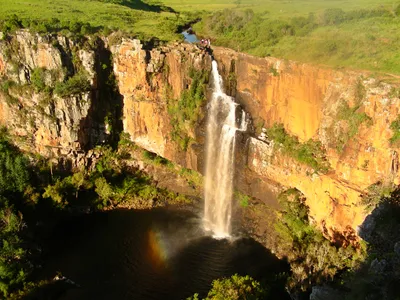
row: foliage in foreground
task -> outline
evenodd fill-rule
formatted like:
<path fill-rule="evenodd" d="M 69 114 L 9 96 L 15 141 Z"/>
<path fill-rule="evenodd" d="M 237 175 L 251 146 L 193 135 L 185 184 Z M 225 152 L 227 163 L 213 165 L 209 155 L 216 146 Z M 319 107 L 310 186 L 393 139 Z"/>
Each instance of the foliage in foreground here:
<path fill-rule="evenodd" d="M 227 299 L 234 300 L 240 300 L 244 299 L 251 300 L 264 299 L 267 295 L 267 291 L 262 287 L 260 283 L 248 275 L 242 276 L 235 274 L 229 278 L 225 278 L 214 280 L 212 284 L 212 288 L 209 292 L 205 300 L 223 300 Z M 187 298 L 193 300 L 198 300 L 199 298 L 197 293 L 193 297 Z"/>
<path fill-rule="evenodd" d="M 329 241 L 325 239 L 321 232 L 309 223 L 308 212 L 308 208 L 305 204 L 305 200 L 301 193 L 295 189 L 290 189 L 279 195 L 279 202 L 282 208 L 281 219 L 275 224 L 275 228 L 279 235 L 280 240 L 279 245 L 283 253 L 289 253 L 288 258 L 292 271 L 292 277 L 289 283 L 290 288 L 295 288 L 306 289 L 316 284 L 321 284 L 333 280 L 340 272 L 354 268 L 364 259 L 365 254 L 364 243 L 357 249 L 350 245 L 335 246 Z"/>
<path fill-rule="evenodd" d="M 112 207 L 119 204 L 124 203 L 134 207 L 151 207 L 163 205 L 168 201 L 172 203 L 185 203 L 189 201 L 186 197 L 157 187 L 151 178 L 127 167 L 123 162 L 122 154 L 114 151 L 107 146 L 97 150 L 100 157 L 93 170 L 89 171 L 82 170 L 73 174 L 53 168 L 45 158 L 31 156 L 29 159 L 10 143 L 5 130 L 1 128 L 0 133 L 0 297 L 11 297 L 10 293 L 22 288 L 33 289 L 36 285 L 28 282 L 29 276 L 34 268 L 33 259 L 33 253 L 37 251 L 36 241 L 32 240 L 33 233 L 37 222 L 44 223 L 49 219 L 64 215 L 82 208 L 91 210 Z"/>
<path fill-rule="evenodd" d="M 23 231 L 25 226 L 21 215 L 13 204 L 21 200 L 22 194 L 27 187 L 29 182 L 29 174 L 26 167 L 28 164 L 27 160 L 9 143 L 4 129 L 0 129 L 0 226 L 0 295 L 7 296 L 10 290 L 23 283 L 30 270 L 29 266 L 26 264 L 27 252 L 23 242 Z"/>
<path fill-rule="evenodd" d="M 167 201 L 176 202 L 188 202 L 186 198 L 164 189 L 156 187 L 149 176 L 144 175 L 139 171 L 132 171 L 123 164 L 123 157 L 118 153 L 107 147 L 100 148 L 102 155 L 101 159 L 97 162 L 93 171 L 89 172 L 81 171 L 63 178 L 56 179 L 54 183 L 47 186 L 43 195 L 44 198 L 50 198 L 58 207 L 63 209 L 72 205 L 77 205 L 81 204 L 93 206 L 99 209 L 120 204 L 124 202 L 140 206 L 148 207 L 164 205 Z M 79 197 L 79 193 L 84 193 L 88 202 L 84 203 Z M 145 156 L 150 154 L 144 154 Z"/>

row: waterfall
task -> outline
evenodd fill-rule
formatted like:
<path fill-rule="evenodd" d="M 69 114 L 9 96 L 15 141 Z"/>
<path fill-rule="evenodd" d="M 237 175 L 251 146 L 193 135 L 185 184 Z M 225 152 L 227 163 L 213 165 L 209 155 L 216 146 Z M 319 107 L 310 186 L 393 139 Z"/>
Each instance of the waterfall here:
<path fill-rule="evenodd" d="M 212 61 L 212 69 L 213 91 L 210 103 L 208 105 L 207 135 L 206 144 L 206 159 L 205 182 L 205 200 L 204 223 L 205 229 L 213 232 L 214 236 L 220 238 L 229 237 L 231 232 L 231 212 L 233 187 L 235 144 L 236 130 L 246 131 L 247 127 L 246 113 L 243 110 L 237 119 L 236 113 L 240 108 L 233 98 L 227 95 L 223 92 L 222 79 L 218 72 L 217 61 Z"/>

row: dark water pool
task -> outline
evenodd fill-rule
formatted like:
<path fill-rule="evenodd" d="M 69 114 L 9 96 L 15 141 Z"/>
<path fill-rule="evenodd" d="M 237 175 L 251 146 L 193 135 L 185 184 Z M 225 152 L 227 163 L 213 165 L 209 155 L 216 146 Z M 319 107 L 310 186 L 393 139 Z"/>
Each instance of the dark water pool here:
<path fill-rule="evenodd" d="M 239 238 L 231 240 L 217 240 L 205 235 L 201 228 L 199 217 L 188 211 L 165 209 L 155 209 L 146 211 L 118 210 L 76 217 L 60 224 L 52 240 L 52 247 L 43 267 L 41 277 L 51 277 L 58 271 L 79 286 L 68 285 L 60 294 L 46 299 L 183 299 L 197 292 L 205 297 L 213 279 L 231 275 L 235 273 L 248 274 L 258 279 L 266 278 L 286 269 L 285 265 L 259 244 L 250 238 Z M 285 299 L 285 293 L 278 290 L 281 299 Z"/>

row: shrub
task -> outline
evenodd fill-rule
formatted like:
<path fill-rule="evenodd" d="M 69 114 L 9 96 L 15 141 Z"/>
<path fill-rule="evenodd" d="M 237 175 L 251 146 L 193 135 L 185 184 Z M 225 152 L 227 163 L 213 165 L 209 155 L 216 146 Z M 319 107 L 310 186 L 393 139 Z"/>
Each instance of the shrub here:
<path fill-rule="evenodd" d="M 28 160 L 21 154 L 14 147 L 9 144 L 5 135 L 4 130 L 2 130 L 0 142 L 0 195 L 3 194 L 15 193 L 17 192 L 22 193 L 28 185 L 30 176 L 27 167 L 29 164 Z"/>
<path fill-rule="evenodd" d="M 169 98 L 169 93 L 166 91 L 168 115 L 170 115 L 172 128 L 171 133 L 171 139 L 177 143 L 182 151 L 186 151 L 190 143 L 191 139 L 188 135 L 188 128 L 193 128 L 200 118 L 201 116 L 201 108 L 205 101 L 205 89 L 208 82 L 208 73 L 206 70 L 198 71 L 193 68 L 189 69 L 189 76 L 192 80 L 190 88 L 182 92 L 180 99 L 176 100 Z"/>
<path fill-rule="evenodd" d="M 31 77 L 30 79 L 33 86 L 35 87 L 36 91 L 42 91 L 46 88 L 45 79 L 45 69 L 41 68 L 35 68 L 32 72 Z"/>
<path fill-rule="evenodd" d="M 361 124 L 365 123 L 371 126 L 372 120 L 367 114 L 363 112 L 359 112 L 361 104 L 357 104 L 353 107 L 350 107 L 343 99 L 337 111 L 336 119 L 339 121 L 343 121 L 347 126 L 344 128 L 340 128 L 340 131 L 335 142 L 336 148 L 339 152 L 343 151 L 344 147 L 350 139 L 357 135 L 359 128 Z M 356 93 L 360 96 L 361 91 L 360 90 Z"/>
<path fill-rule="evenodd" d="M 206 299 L 215 300 L 220 300 L 224 299 L 237 300 L 246 299 L 250 300 L 263 299 L 267 296 L 267 291 L 262 287 L 260 283 L 248 275 L 242 276 L 236 274 L 228 278 L 214 280 L 212 284 L 212 288 L 209 292 Z"/>
<path fill-rule="evenodd" d="M 250 197 L 249 196 L 238 191 L 236 191 L 235 194 L 235 196 L 239 203 L 241 207 L 245 208 L 249 206 Z"/>
<path fill-rule="evenodd" d="M 392 145 L 396 145 L 399 143 L 400 139 L 400 116 L 397 116 L 396 120 L 395 120 L 391 123 L 390 128 L 393 132 L 393 134 L 391 138 L 389 140 L 391 144 Z"/>
<path fill-rule="evenodd" d="M 383 201 L 390 197 L 391 193 L 395 190 L 396 186 L 393 183 L 389 182 L 386 183 L 381 181 L 379 181 L 367 187 L 366 193 L 362 196 L 362 200 L 361 203 L 366 206 L 369 211 L 378 205 Z"/>
<path fill-rule="evenodd" d="M 325 173 L 330 169 L 329 163 L 326 159 L 324 151 L 322 145 L 319 141 L 310 140 L 305 143 L 300 143 L 297 137 L 292 136 L 287 133 L 282 124 L 274 124 L 272 127 L 267 129 L 267 136 L 275 142 L 275 146 L 281 148 L 284 154 L 292 157 L 298 161 L 313 168 L 316 172 L 320 172 Z"/>
<path fill-rule="evenodd" d="M 57 83 L 54 91 L 58 96 L 63 97 L 80 94 L 87 92 L 91 90 L 91 86 L 87 75 L 83 72 L 80 72 L 69 78 L 66 82 L 61 83 Z"/>
<path fill-rule="evenodd" d="M 5 19 L 3 22 L 0 22 L 0 31 L 2 31 L 6 33 L 11 33 L 23 27 L 21 19 L 15 14 L 13 14 Z"/>
<path fill-rule="evenodd" d="M 2 294 L 6 298 L 10 291 L 17 286 L 22 284 L 25 280 L 28 274 L 28 271 L 25 264 L 27 253 L 23 246 L 23 242 L 20 236 L 25 225 L 22 220 L 22 216 L 15 213 L 13 207 L 8 205 L 8 200 L 0 196 L 0 238 L 1 242 L 0 249 L 0 295 Z"/>
<path fill-rule="evenodd" d="M 279 245 L 285 253 L 290 253 L 288 258 L 293 274 L 289 284 L 291 288 L 296 287 L 304 290 L 315 284 L 321 284 L 331 280 L 345 270 L 348 270 L 356 266 L 358 262 L 362 261 L 365 256 L 365 248 L 360 244 L 359 250 L 349 245 L 345 245 L 342 247 L 337 247 L 329 241 L 325 239 L 321 232 L 309 223 L 308 212 L 309 210 L 305 202 L 304 196 L 297 189 L 289 189 L 280 194 L 278 198 L 282 210 L 281 215 L 275 225 L 275 228 L 280 238 Z"/>
<path fill-rule="evenodd" d="M 100 177 L 96 179 L 94 183 L 95 187 L 95 191 L 98 195 L 100 197 L 102 206 L 107 206 L 107 205 L 113 196 L 114 194 L 112 187 L 107 181 L 104 177 Z"/>

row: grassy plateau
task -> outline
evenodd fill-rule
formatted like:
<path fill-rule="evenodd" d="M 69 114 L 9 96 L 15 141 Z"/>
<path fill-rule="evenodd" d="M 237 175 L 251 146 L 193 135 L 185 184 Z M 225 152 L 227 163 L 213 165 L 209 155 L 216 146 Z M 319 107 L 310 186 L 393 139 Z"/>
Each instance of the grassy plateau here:
<path fill-rule="evenodd" d="M 265 0 L 221 0 L 217 1 L 207 0 L 97 0 L 2 0 L 0 8 L 0 22 L 15 14 L 22 20 L 33 20 L 41 24 L 60 22 L 60 28 L 68 28 L 68 22 L 81 22 L 107 34 L 112 30 L 120 30 L 128 34 L 145 40 L 156 39 L 165 42 L 183 39 L 178 33 L 185 25 L 197 22 L 194 27 L 198 35 L 211 38 L 213 44 L 228 47 L 257 56 L 269 56 L 325 65 L 337 68 L 365 69 L 373 71 L 400 74 L 400 40 L 398 32 L 400 25 L 400 1 L 386 0 L 299 0 L 287 1 Z"/>

